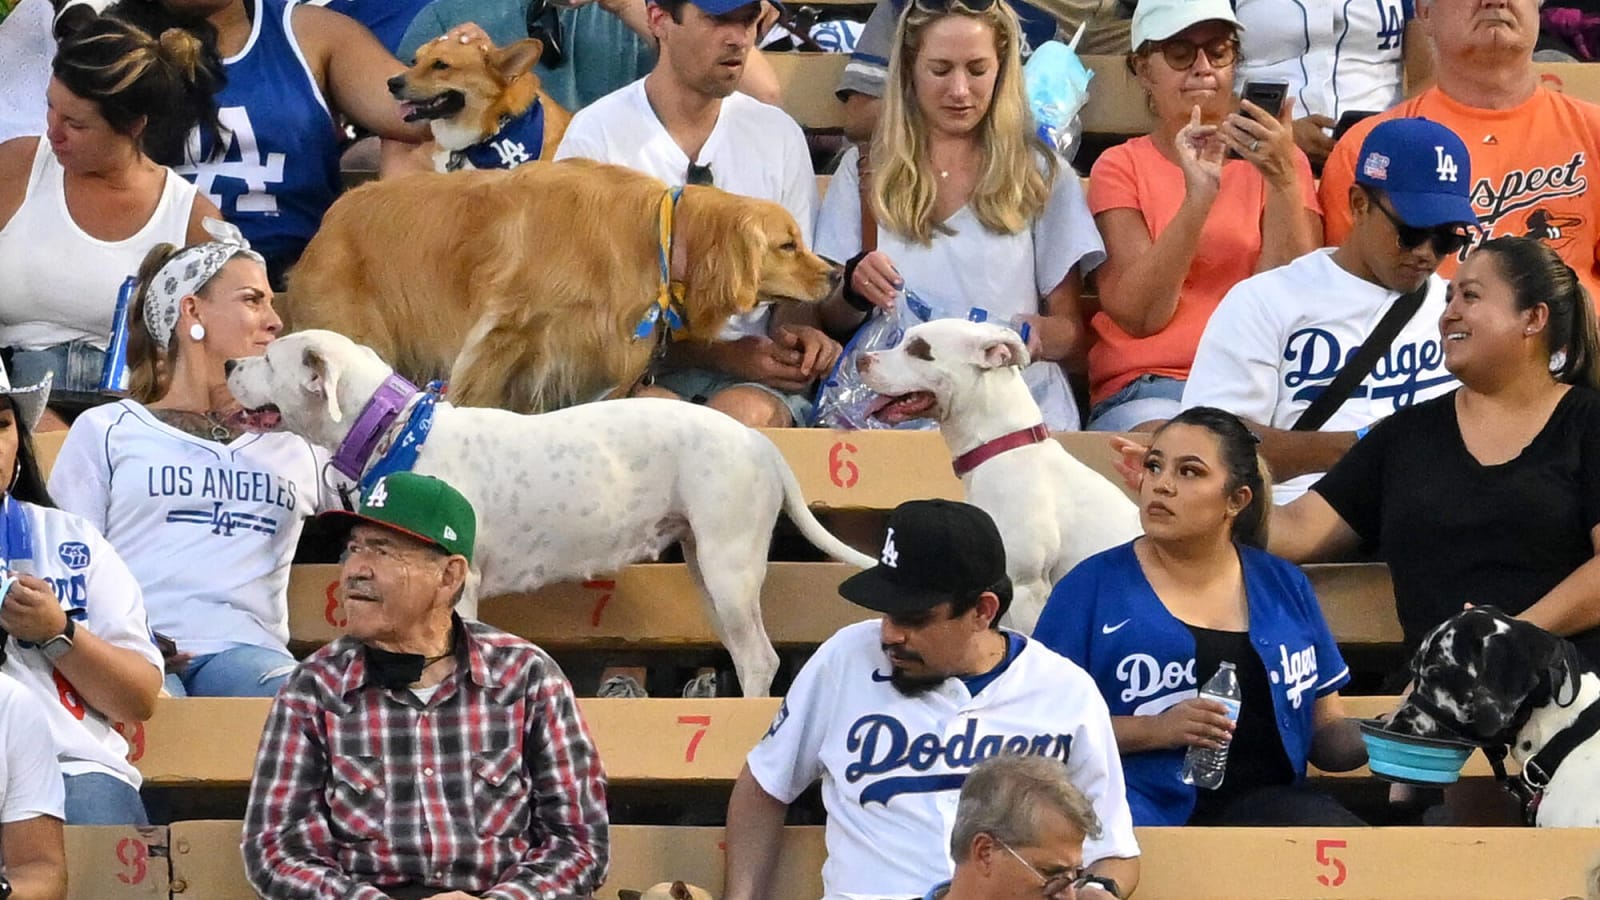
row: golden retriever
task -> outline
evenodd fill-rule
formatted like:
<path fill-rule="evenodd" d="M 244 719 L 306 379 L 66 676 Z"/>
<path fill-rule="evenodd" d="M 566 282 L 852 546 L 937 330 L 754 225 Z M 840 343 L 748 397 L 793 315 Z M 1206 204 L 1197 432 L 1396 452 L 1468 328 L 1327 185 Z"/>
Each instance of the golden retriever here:
<path fill-rule="evenodd" d="M 551 158 L 571 120 L 571 114 L 542 91 L 542 82 L 532 70 L 543 50 L 543 43 L 531 37 L 500 48 L 484 42 L 466 42 L 441 36 L 419 47 L 414 66 L 388 80 L 389 91 L 402 103 L 406 121 L 427 120 L 439 150 L 432 155 L 435 168 L 439 173 L 464 168 L 513 168 L 530 160 Z M 542 116 L 542 133 L 539 147 L 526 147 L 525 116 L 531 112 Z"/>
<path fill-rule="evenodd" d="M 635 330 L 660 293 L 659 215 L 666 184 L 628 168 L 575 159 L 527 164 L 514 170 L 411 175 L 361 186 L 336 201 L 290 277 L 290 303 L 283 316 L 289 329 L 332 329 L 371 347 L 402 374 L 418 382 L 450 373 L 450 399 L 457 405 L 499 407 L 521 412 L 543 412 L 626 390 L 648 371 L 656 338 L 635 339 Z M 807 249 L 796 221 L 781 205 L 706 187 L 686 186 L 674 212 L 672 278 L 685 286 L 684 326 L 672 339 L 711 342 L 732 314 L 751 311 L 761 300 L 820 301 L 837 286 L 837 269 Z"/>

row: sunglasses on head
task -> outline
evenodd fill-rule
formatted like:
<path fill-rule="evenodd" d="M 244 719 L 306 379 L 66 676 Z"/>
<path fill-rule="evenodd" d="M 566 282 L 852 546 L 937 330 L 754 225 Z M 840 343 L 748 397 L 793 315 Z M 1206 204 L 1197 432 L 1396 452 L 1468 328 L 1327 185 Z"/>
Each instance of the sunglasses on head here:
<path fill-rule="evenodd" d="M 969 12 L 976 13 L 986 12 L 995 5 L 996 0 L 914 0 L 916 8 L 931 13 L 947 13 L 956 8 Z"/>
<path fill-rule="evenodd" d="M 543 47 L 539 62 L 551 69 L 559 67 L 565 62 L 565 54 L 562 45 L 562 33 L 556 4 L 550 0 L 531 0 L 526 8 L 525 21 L 528 36 L 540 41 Z"/>
<path fill-rule="evenodd" d="M 1227 37 L 1200 44 L 1180 39 L 1172 39 L 1150 42 L 1151 50 L 1159 52 L 1171 68 L 1180 71 L 1185 71 L 1193 67 L 1203 50 L 1211 66 L 1221 68 L 1232 65 L 1238 57 L 1239 43 L 1236 38 Z"/>
<path fill-rule="evenodd" d="M 688 167 L 685 180 L 686 185 L 709 186 L 714 186 L 714 180 L 712 170 L 709 165 L 703 165 L 691 162 Z"/>
<path fill-rule="evenodd" d="M 1429 241 L 1435 254 L 1441 259 L 1459 252 L 1472 239 L 1459 225 L 1448 224 L 1425 228 L 1408 225 L 1402 221 L 1396 213 L 1389 209 L 1379 196 L 1371 189 L 1363 187 L 1370 204 L 1379 210 L 1395 228 L 1400 249 L 1410 251 Z"/>

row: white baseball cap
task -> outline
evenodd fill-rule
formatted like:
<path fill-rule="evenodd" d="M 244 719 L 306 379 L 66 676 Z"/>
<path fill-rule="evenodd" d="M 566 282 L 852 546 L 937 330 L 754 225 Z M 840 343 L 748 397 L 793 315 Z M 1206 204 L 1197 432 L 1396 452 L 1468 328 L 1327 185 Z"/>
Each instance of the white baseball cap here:
<path fill-rule="evenodd" d="M 1138 0 L 1131 24 L 1131 46 L 1135 51 L 1147 41 L 1158 41 L 1168 39 L 1191 26 L 1206 21 L 1220 21 L 1228 23 L 1241 31 L 1243 27 L 1236 17 L 1230 0 Z"/>

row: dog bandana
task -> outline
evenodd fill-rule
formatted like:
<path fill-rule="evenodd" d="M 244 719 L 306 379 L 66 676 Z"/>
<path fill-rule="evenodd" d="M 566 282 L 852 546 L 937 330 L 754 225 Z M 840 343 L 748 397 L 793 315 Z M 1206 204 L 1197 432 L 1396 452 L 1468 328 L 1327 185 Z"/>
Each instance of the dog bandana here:
<path fill-rule="evenodd" d="M 430 433 L 436 404 L 443 390 L 443 382 L 435 381 L 430 383 L 414 408 L 401 435 L 359 480 L 360 493 L 364 496 L 368 494 L 375 483 L 383 477 L 396 472 L 408 472 L 412 470 L 422 447 Z"/>
<path fill-rule="evenodd" d="M 683 307 L 686 288 L 682 282 L 673 282 L 670 277 L 670 265 L 673 236 L 673 222 L 675 207 L 682 194 L 683 187 L 675 187 L 664 194 L 660 204 L 658 258 L 661 278 L 659 291 L 654 303 L 648 308 L 635 330 L 634 341 L 649 337 L 661 324 L 665 327 L 657 336 L 664 343 L 668 333 L 681 330 L 684 326 Z"/>
<path fill-rule="evenodd" d="M 204 229 L 214 237 L 213 241 L 186 247 L 171 258 L 159 269 L 147 289 L 143 317 L 148 332 L 158 347 L 165 348 L 170 345 L 179 315 L 179 305 L 183 297 L 195 294 L 232 258 L 242 255 L 265 267 L 265 259 L 252 249 L 237 227 L 219 219 L 207 217 L 203 222 Z"/>
<path fill-rule="evenodd" d="M 446 167 L 446 171 L 459 171 L 467 162 L 477 169 L 511 169 L 541 157 L 544 134 L 544 113 L 541 101 L 536 98 L 532 106 L 520 116 L 502 116 L 495 134 L 462 150 L 451 151 Z"/>

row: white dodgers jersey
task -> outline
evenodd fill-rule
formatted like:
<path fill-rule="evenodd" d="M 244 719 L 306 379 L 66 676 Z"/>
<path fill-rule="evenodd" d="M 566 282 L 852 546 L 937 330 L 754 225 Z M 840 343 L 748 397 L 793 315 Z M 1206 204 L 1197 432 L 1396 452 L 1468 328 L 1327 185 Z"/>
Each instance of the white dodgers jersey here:
<path fill-rule="evenodd" d="M 889 682 L 889 666 L 880 646 L 880 624 L 874 620 L 845 627 L 824 644 L 798 675 L 768 733 L 748 757 L 749 769 L 764 791 L 788 804 L 820 777 L 828 818 L 823 876 L 827 900 L 922 896 L 931 886 L 950 877 L 949 838 L 965 773 L 982 760 L 1005 752 L 1051 756 L 1065 762 L 1073 783 L 1090 799 L 1103 825 L 1102 838 L 1085 843 L 1084 860 L 1138 856 L 1119 758 L 1107 708 L 1091 678 L 1079 667 L 1035 642 L 1026 641 L 1003 672 L 973 697 L 959 678 L 917 697 L 906 697 Z"/>

